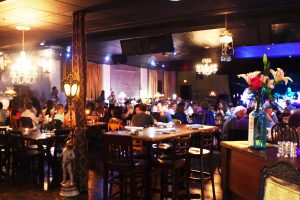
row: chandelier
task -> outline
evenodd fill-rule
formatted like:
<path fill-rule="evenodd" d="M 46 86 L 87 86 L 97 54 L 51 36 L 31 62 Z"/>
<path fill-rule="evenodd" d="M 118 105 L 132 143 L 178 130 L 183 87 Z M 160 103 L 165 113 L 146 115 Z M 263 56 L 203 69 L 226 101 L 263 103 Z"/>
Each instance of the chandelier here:
<path fill-rule="evenodd" d="M 227 15 L 225 15 L 225 30 L 220 36 L 220 42 L 222 46 L 221 57 L 221 61 L 226 62 L 230 62 L 231 60 L 231 55 L 235 54 L 234 53 L 233 41 L 233 37 L 232 33 L 228 30 L 227 25 Z"/>
<path fill-rule="evenodd" d="M 202 58 L 202 63 L 197 65 L 196 66 L 196 71 L 199 75 L 200 74 L 208 76 L 212 74 L 214 74 L 218 71 L 218 67 L 217 64 L 213 63 L 212 64 L 212 59 L 210 58 L 204 58 L 203 60 Z"/>
<path fill-rule="evenodd" d="M 16 61 L 12 68 L 12 70 L 10 74 L 12 81 L 13 84 L 19 84 L 17 85 L 26 84 L 33 84 L 37 76 L 37 72 L 35 68 L 31 63 L 31 61 L 28 57 L 24 49 L 24 31 L 30 30 L 30 27 L 27 27 L 19 26 L 15 28 L 22 31 L 22 50 L 19 57 Z"/>

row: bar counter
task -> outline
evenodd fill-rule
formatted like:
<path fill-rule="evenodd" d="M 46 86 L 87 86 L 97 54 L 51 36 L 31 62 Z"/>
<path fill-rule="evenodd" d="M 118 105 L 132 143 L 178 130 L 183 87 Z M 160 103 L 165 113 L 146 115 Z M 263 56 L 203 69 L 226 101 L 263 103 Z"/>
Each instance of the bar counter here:
<path fill-rule="evenodd" d="M 222 172 L 221 175 L 221 185 L 223 192 L 223 199 L 232 199 L 232 193 L 246 200 L 254 200 L 258 198 L 259 184 L 260 176 L 260 172 L 264 165 L 270 165 L 280 160 L 284 160 L 288 161 L 293 164 L 296 168 L 300 169 L 300 158 L 277 158 L 277 147 L 271 144 L 267 144 L 267 149 L 264 151 L 255 151 L 248 148 L 248 141 L 225 141 L 221 143 L 222 164 L 221 167 Z"/>

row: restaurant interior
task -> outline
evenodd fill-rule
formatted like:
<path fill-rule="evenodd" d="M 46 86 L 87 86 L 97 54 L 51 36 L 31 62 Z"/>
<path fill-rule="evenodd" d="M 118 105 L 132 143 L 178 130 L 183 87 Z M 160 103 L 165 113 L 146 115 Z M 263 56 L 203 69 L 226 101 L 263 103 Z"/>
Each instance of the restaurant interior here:
<path fill-rule="evenodd" d="M 231 200 L 278 199 L 300 200 L 300 67 L 300 0 L 153 0 L 149 1 L 125 0 L 0 0 L 0 200 L 87 199 L 225 199 Z"/>

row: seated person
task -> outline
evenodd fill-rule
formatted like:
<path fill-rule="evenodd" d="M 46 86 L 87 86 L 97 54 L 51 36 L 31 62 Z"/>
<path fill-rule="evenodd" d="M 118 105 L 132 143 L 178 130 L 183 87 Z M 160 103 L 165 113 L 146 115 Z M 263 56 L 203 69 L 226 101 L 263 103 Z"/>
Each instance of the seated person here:
<path fill-rule="evenodd" d="M 263 109 L 267 117 L 267 128 L 272 128 L 272 126 L 278 123 L 278 119 L 276 115 L 273 111 L 273 108 L 271 104 L 270 103 L 267 103 L 263 104 Z"/>
<path fill-rule="evenodd" d="M 154 121 L 152 116 L 148 114 L 146 114 L 147 108 L 148 107 L 144 104 L 137 104 L 135 109 L 136 113 L 132 118 L 132 125 L 134 126 L 143 127 L 150 126 L 154 124 Z"/>
<path fill-rule="evenodd" d="M 25 102 L 25 109 L 23 113 L 22 111 L 21 117 L 28 117 L 32 119 L 33 127 L 37 127 L 39 125 L 39 121 L 35 114 L 32 110 L 32 106 L 33 107 L 31 102 L 27 102 L 26 104 Z"/>
<path fill-rule="evenodd" d="M 215 121 L 214 114 L 210 109 L 209 103 L 207 102 L 202 102 L 201 106 L 202 110 L 199 112 L 200 116 L 196 116 L 194 120 L 194 123 L 200 124 L 209 125 L 215 126 L 216 125 Z"/>
<path fill-rule="evenodd" d="M 179 103 L 177 106 L 176 112 L 173 117 L 173 119 L 177 119 L 181 121 L 182 124 L 188 124 L 187 117 L 184 111 L 185 111 L 185 103 L 181 102 L 183 103 Z"/>
<path fill-rule="evenodd" d="M 300 111 L 295 111 L 290 117 L 289 116 L 288 123 L 292 126 L 296 128 L 298 133 L 300 132 Z"/>
<path fill-rule="evenodd" d="M 50 100 L 47 101 L 47 106 L 46 108 L 42 110 L 43 117 L 47 116 L 47 114 L 49 118 L 53 118 L 55 110 L 54 107 L 53 102 Z"/>
<path fill-rule="evenodd" d="M 70 125 L 70 111 L 68 111 L 64 116 L 64 126 L 69 127 Z M 74 111 L 72 111 L 72 126 L 75 127 L 76 125 L 76 115 Z"/>
<path fill-rule="evenodd" d="M 113 108 L 111 112 L 112 112 L 112 118 L 110 118 L 109 123 L 115 124 L 119 124 L 120 125 L 119 128 L 123 128 L 124 124 L 123 125 L 122 115 L 123 111 L 122 107 L 118 106 L 114 107 L 116 108 Z"/>
<path fill-rule="evenodd" d="M 156 121 L 159 122 L 167 123 L 172 122 L 172 118 L 170 114 L 171 113 L 166 112 L 164 108 L 165 108 L 163 103 L 161 102 L 157 104 L 157 110 L 156 114 L 155 112 L 153 116 Z"/>
<path fill-rule="evenodd" d="M 244 130 L 248 130 L 249 124 L 249 115 L 254 109 L 253 107 L 249 107 L 248 109 L 247 107 L 247 111 L 245 116 L 241 119 L 237 120 L 233 128 L 235 129 Z"/>
<path fill-rule="evenodd" d="M 5 126 L 6 124 L 6 112 L 3 108 L 3 104 L 4 103 L 0 102 L 0 124 L 1 126 Z"/>
<path fill-rule="evenodd" d="M 224 123 L 223 126 L 221 135 L 221 139 L 223 140 L 227 140 L 228 138 L 228 133 L 230 129 L 234 129 L 235 125 L 235 124 L 238 120 L 243 118 L 245 116 L 246 112 L 246 108 L 243 106 L 237 106 L 234 110 L 234 114 L 228 117 Z"/>
<path fill-rule="evenodd" d="M 62 104 L 58 104 L 57 107 L 57 113 L 55 114 L 53 119 L 55 119 L 60 120 L 63 124 L 64 122 L 64 106 Z"/>
<path fill-rule="evenodd" d="M 176 103 L 172 103 L 169 105 L 169 109 L 167 111 L 171 116 L 175 114 L 177 108 L 177 104 Z"/>

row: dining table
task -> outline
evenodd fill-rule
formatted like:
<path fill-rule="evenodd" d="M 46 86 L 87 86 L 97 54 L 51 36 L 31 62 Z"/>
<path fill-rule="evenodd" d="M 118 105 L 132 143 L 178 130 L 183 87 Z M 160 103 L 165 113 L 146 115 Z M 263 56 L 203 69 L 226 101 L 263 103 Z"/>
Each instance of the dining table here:
<path fill-rule="evenodd" d="M 52 172 L 52 176 L 53 178 L 52 182 L 55 182 L 57 177 L 56 171 L 57 171 L 53 166 L 51 151 L 52 146 L 53 147 L 56 137 L 55 133 L 51 131 L 41 131 L 38 129 L 21 128 L 17 129 L 10 129 L 8 130 L 15 131 L 19 131 L 22 133 L 22 137 L 26 144 L 28 150 L 37 150 L 40 152 L 39 173 L 39 177 L 38 181 L 40 185 L 43 185 L 45 176 L 44 175 L 44 162 L 47 161 L 48 163 L 48 172 L 51 167 Z M 49 182 L 49 178 L 48 176 L 48 180 Z"/>
<path fill-rule="evenodd" d="M 211 133 L 212 134 L 220 129 L 216 126 L 211 126 L 205 125 L 191 124 L 185 125 L 181 124 L 171 128 L 151 127 L 146 128 L 136 127 L 136 131 L 134 127 L 129 128 L 131 130 L 123 130 L 111 132 L 107 132 L 103 134 L 124 135 L 129 135 L 135 140 L 142 140 L 146 147 L 147 157 L 150 164 L 149 167 L 150 172 L 152 168 L 152 156 L 153 158 L 152 149 L 152 144 L 167 140 L 173 139 L 174 138 L 197 134 Z M 146 195 L 145 195 L 147 199 L 152 199 L 151 187 L 152 183 L 151 177 L 151 173 L 147 173 L 146 191 Z"/>

